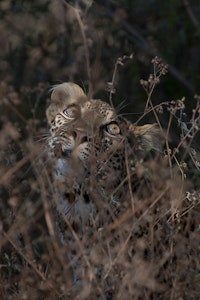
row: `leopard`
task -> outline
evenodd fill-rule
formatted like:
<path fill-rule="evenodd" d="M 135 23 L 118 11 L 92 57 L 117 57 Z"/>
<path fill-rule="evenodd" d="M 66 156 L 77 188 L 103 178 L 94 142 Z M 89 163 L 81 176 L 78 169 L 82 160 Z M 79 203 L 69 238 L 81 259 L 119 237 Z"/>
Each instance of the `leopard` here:
<path fill-rule="evenodd" d="M 73 253 L 80 250 L 80 243 L 77 244 L 77 238 L 82 241 L 85 239 L 87 243 L 94 231 L 99 232 L 117 220 L 129 207 L 133 207 L 133 198 L 142 198 L 145 190 L 150 194 L 148 168 L 144 165 L 148 155 L 152 150 L 157 152 L 160 143 L 158 129 L 156 124 L 147 124 L 140 126 L 134 124 L 118 113 L 112 105 L 100 99 L 90 99 L 79 85 L 72 82 L 65 82 L 52 87 L 51 91 L 50 102 L 46 110 L 46 116 L 49 127 L 49 136 L 47 142 L 48 155 L 51 165 L 52 181 L 56 197 L 53 206 L 53 213 L 55 221 L 55 227 L 61 244 L 71 249 Z M 77 264 L 73 266 L 74 283 L 80 278 L 81 271 L 76 271 L 83 266 Z M 74 259 L 74 254 L 68 253 L 69 262 Z"/>
<path fill-rule="evenodd" d="M 50 130 L 50 135 L 48 139 L 48 146 L 52 161 L 54 161 L 53 174 L 54 172 L 54 184 L 59 192 L 59 204 L 61 213 L 65 215 L 72 224 L 81 223 L 81 219 L 85 219 L 94 216 L 103 202 L 106 207 L 110 206 L 117 211 L 117 208 L 126 196 L 127 192 L 124 186 L 132 176 L 131 189 L 137 190 L 136 186 L 140 184 L 142 175 L 137 175 L 137 170 L 142 163 L 148 151 L 159 146 L 158 135 L 158 129 L 155 124 L 148 124 L 141 126 L 137 126 L 121 116 L 117 114 L 116 110 L 110 104 L 98 99 L 88 99 L 82 88 L 76 84 L 71 82 L 66 82 L 52 87 L 51 99 L 46 111 L 46 115 Z"/>

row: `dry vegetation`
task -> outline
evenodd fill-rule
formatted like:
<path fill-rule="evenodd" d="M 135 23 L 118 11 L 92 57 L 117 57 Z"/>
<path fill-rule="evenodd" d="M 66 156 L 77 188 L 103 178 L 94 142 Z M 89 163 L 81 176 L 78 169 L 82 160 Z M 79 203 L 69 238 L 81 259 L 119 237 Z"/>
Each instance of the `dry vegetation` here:
<path fill-rule="evenodd" d="M 37 1 L 32 4 L 25 0 L 14 5 L 12 1 L 4 1 L 0 4 L 3 18 L 1 24 L 3 46 L 0 52 L 1 58 L 0 113 L 0 291 L 0 299 L 43 299 L 47 300 L 64 299 L 200 299 L 200 157 L 198 145 L 199 141 L 200 113 L 200 96 L 196 95 L 192 98 L 188 90 L 194 94 L 195 81 L 190 83 L 171 64 L 168 71 L 180 82 L 170 85 L 174 93 L 170 100 L 158 101 L 153 95 L 162 95 L 161 99 L 168 99 L 168 94 L 156 93 L 157 85 L 162 87 L 169 82 L 166 63 L 157 58 L 159 43 L 154 38 L 151 22 L 150 56 L 155 57 L 150 64 L 146 52 L 145 39 L 137 38 L 142 44 L 144 51 L 136 48 L 136 55 L 130 57 L 130 51 L 135 32 L 129 28 L 129 40 L 121 28 L 120 33 L 115 33 L 120 25 L 125 29 L 129 21 L 126 10 L 121 8 L 126 1 L 119 1 L 121 6 L 115 7 L 114 1 L 108 6 L 98 3 L 87 7 L 88 1 L 83 1 L 79 10 L 62 2 L 58 4 L 54 1 Z M 107 222 L 97 229 L 95 223 L 86 229 L 81 239 L 73 232 L 75 239 L 74 245 L 69 244 L 68 249 L 60 244 L 55 233 L 51 212 L 51 205 L 55 197 L 48 168 L 45 147 L 48 131 L 44 115 L 49 86 L 57 80 L 83 82 L 90 95 L 96 94 L 122 108 L 127 93 L 132 94 L 132 84 L 124 73 L 143 72 L 145 67 L 151 70 L 149 76 L 137 82 L 136 93 L 142 85 L 147 97 L 140 89 L 133 103 L 127 95 L 132 110 L 143 111 L 138 118 L 133 115 L 133 121 L 139 124 L 150 120 L 157 123 L 163 137 L 163 150 L 158 157 L 150 157 L 144 164 L 151 174 L 151 188 L 142 201 L 133 195 L 134 207 L 128 196 L 124 201 L 122 213 L 111 222 Z M 83 279 L 80 285 L 74 285 L 70 267 L 76 262 L 80 268 Z M 101 20 L 109 7 L 113 25 L 107 19 Z M 73 262 L 66 257 L 66 251 L 70 251 L 73 246 L 74 255 Z M 186 99 L 176 88 L 179 84 L 185 88 Z M 190 6 L 186 6 L 187 1 L 183 1 L 184 5 L 193 17 Z M 199 39 L 199 25 L 197 21 L 196 30 Z M 31 34 L 36 20 L 38 25 Z M 121 58 L 115 59 L 128 52 L 128 55 Z M 147 100 L 137 102 L 137 97 Z M 138 67 L 144 62 L 141 69 Z"/>

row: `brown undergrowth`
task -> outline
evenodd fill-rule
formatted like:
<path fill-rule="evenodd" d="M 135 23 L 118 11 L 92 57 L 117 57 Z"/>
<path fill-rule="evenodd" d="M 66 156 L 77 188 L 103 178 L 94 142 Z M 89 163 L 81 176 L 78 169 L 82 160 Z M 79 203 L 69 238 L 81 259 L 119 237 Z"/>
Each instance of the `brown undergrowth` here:
<path fill-rule="evenodd" d="M 195 96 L 196 105 L 189 123 L 183 122 L 185 99 L 169 101 L 156 106 L 152 103 L 151 95 L 161 76 L 166 74 L 166 66 L 157 57 L 152 61 L 154 70 L 147 80 L 140 80 L 147 94 L 147 100 L 143 115 L 137 122 L 152 111 L 164 140 L 162 152 L 149 158 L 137 169 L 138 175 L 148 169 L 150 181 L 149 186 L 141 182 L 141 187 L 144 191 L 142 198 L 135 194 L 130 185 L 120 214 L 100 226 L 94 223 L 84 229 L 81 240 L 66 221 L 66 228 L 72 231 L 74 242 L 66 247 L 61 244 L 56 235 L 51 209 L 56 197 L 48 167 L 47 151 L 44 146 L 48 135 L 44 117 L 38 114 L 37 105 L 32 106 L 32 116 L 27 120 L 23 114 L 24 99 L 34 92 L 39 102 L 47 86 L 39 86 L 34 91 L 30 89 L 17 94 L 5 85 L 1 87 L 1 124 L 0 139 L 1 143 L 0 212 L 1 219 L 0 224 L 0 299 L 8 299 L 126 299 L 198 299 L 200 287 L 200 267 L 199 263 L 200 251 L 199 241 L 200 231 L 200 200 L 199 177 L 200 159 L 197 146 L 200 119 L 199 96 Z M 79 284 L 74 284 L 71 269 L 76 262 L 83 279 Z M 171 126 L 175 123 L 180 136 L 176 144 L 170 141 Z M 167 128 L 162 127 L 159 116 L 167 112 L 169 116 Z M 65 255 L 72 251 L 74 255 L 72 261 Z"/>
<path fill-rule="evenodd" d="M 179 64 L 169 66 L 170 71 L 183 87 L 187 87 L 193 92 L 193 84 L 198 82 L 198 75 L 194 76 L 199 64 L 198 33 L 188 22 L 180 0 L 163 4 L 153 1 L 153 5 L 147 1 L 138 6 L 138 1 L 126 1 L 130 10 L 121 6 L 125 1 L 94 1 L 94 5 L 89 1 L 8 1 L 1 1 L 2 29 L 0 103 L 0 300 L 35 299 L 53 300 L 60 299 L 200 299 L 200 289 L 200 156 L 199 152 L 200 96 L 195 94 L 194 99 L 185 99 L 182 95 L 182 90 L 175 84 L 172 90 L 178 95 L 180 90 L 181 98 L 162 102 L 154 102 L 152 95 L 161 78 L 167 71 L 167 65 L 156 57 L 152 61 L 152 72 L 147 79 L 139 81 L 146 94 L 146 103 L 131 102 L 132 107 L 143 108 L 142 116 L 137 119 L 137 125 L 145 123 L 149 115 L 153 116 L 161 134 L 159 151 L 148 155 L 145 161 L 138 164 L 136 170 L 138 177 L 147 172 L 149 180 L 148 184 L 141 181 L 138 195 L 130 184 L 129 160 L 126 160 L 127 172 L 127 193 L 122 204 L 118 216 L 112 215 L 112 208 L 100 203 L 99 207 L 104 223 L 98 224 L 95 221 L 84 228 L 82 238 L 78 237 L 66 218 L 66 229 L 72 233 L 74 242 L 64 246 L 60 243 L 55 230 L 52 208 L 57 199 L 52 182 L 52 176 L 49 166 L 48 151 L 45 147 L 48 136 L 48 130 L 45 118 L 45 92 L 49 87 L 49 82 L 57 80 L 83 81 L 87 88 L 89 96 L 104 89 L 112 69 L 113 59 L 121 53 L 130 53 L 134 47 L 136 54 L 138 77 L 147 66 L 148 58 L 163 52 L 168 59 Z M 129 82 L 135 81 L 133 69 L 128 71 L 129 66 L 117 74 L 118 67 L 123 66 L 126 60 L 132 59 L 133 55 L 126 55 L 117 59 L 111 81 L 107 85 L 108 96 L 107 101 L 114 105 L 115 101 L 114 96 L 122 91 L 123 98 L 119 106 L 123 108 L 125 98 L 130 94 L 135 93 L 135 85 L 129 90 Z M 198 12 L 199 6 L 183 0 L 185 7 L 192 22 L 199 31 L 198 23 L 194 13 Z M 83 280 L 75 285 L 71 269 L 76 265 Z M 124 79 L 116 92 L 118 74 Z M 88 188 L 92 194 L 94 186 Z M 71 260 L 67 254 L 73 252 Z M 171 20 L 167 19 L 168 10 Z M 112 218 L 107 216 L 107 210 Z M 185 61 L 191 62 L 186 66 Z M 129 73 L 131 78 L 128 83 Z M 170 91 L 170 79 L 168 85 Z"/>

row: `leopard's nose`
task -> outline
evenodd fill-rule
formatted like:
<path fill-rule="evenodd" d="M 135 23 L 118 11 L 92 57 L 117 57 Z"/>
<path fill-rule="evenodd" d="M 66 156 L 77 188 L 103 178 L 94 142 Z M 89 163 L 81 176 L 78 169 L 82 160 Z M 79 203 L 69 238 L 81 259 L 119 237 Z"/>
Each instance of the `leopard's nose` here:
<path fill-rule="evenodd" d="M 77 146 L 83 143 L 88 141 L 88 138 L 85 132 L 83 131 L 81 131 L 76 129 L 71 132 L 71 133 L 74 138 L 75 142 Z"/>

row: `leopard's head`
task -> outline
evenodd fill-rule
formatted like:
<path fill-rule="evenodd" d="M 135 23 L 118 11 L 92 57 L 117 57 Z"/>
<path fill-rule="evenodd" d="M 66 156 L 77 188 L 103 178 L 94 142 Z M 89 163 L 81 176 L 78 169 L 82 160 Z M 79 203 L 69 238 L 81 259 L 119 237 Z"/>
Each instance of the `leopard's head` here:
<path fill-rule="evenodd" d="M 50 151 L 54 153 L 56 157 L 65 157 L 72 160 L 79 160 L 83 162 L 90 160 L 93 158 L 98 159 L 100 153 L 104 156 L 115 154 L 120 149 L 124 149 L 125 144 L 130 147 L 129 152 L 134 153 L 145 152 L 147 148 L 153 148 L 155 143 L 155 138 L 157 131 L 155 125 L 135 126 L 125 119 L 118 116 L 114 108 L 105 102 L 100 100 L 88 99 L 81 88 L 77 85 L 73 83 L 65 83 L 55 86 L 52 90 L 51 101 L 46 111 L 47 118 L 50 128 L 50 134 L 49 143 Z"/>
<path fill-rule="evenodd" d="M 93 151 L 97 156 L 97 142 L 99 146 L 106 143 L 107 140 L 112 140 L 112 144 L 118 144 L 122 137 L 117 120 L 117 116 L 114 109 L 106 103 L 100 100 L 94 100 L 92 99 L 88 100 L 86 96 L 78 85 L 70 83 L 64 83 L 55 87 L 52 92 L 50 105 L 47 109 L 46 113 L 49 125 L 50 125 L 50 132 L 51 136 L 49 142 L 50 149 L 52 150 L 57 157 L 65 157 L 72 160 L 79 160 L 84 163 L 86 161 L 91 158 Z"/>

